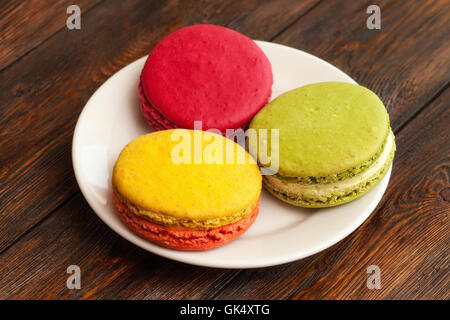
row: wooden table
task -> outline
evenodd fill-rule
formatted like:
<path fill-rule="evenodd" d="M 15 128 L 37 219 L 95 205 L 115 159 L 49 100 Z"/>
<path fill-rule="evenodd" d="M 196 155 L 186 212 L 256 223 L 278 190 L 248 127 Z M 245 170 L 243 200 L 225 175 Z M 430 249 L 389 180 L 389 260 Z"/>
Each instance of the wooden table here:
<path fill-rule="evenodd" d="M 0 0 L 0 218 L 0 299 L 369 299 L 449 299 L 449 222 L 450 110 L 449 106 L 450 6 L 449 1 L 327 0 L 236 1 L 82 0 L 76 1 Z M 306 259 L 275 267 L 245 270 L 212 269 L 192 266 L 168 260 L 142 250 L 121 238 L 100 221 L 83 198 L 75 180 L 71 162 L 71 139 L 78 116 L 90 96 L 112 74 L 150 51 L 162 37 L 181 27 L 199 23 L 209 23 L 227 26 L 254 38 L 283 44 L 304 50 L 330 62 L 379 95 L 387 106 L 398 146 L 390 184 L 377 209 L 361 227 L 333 247 Z M 72 264 L 80 266 L 82 273 L 82 290 L 66 289 L 66 268 Z M 366 28 L 367 8 L 372 3 L 381 7 L 381 31 Z M 68 30 L 66 8 L 73 3 L 79 5 L 82 13 L 80 30 Z M 368 265 L 378 265 L 381 270 L 381 290 L 369 290 L 366 286 Z"/>

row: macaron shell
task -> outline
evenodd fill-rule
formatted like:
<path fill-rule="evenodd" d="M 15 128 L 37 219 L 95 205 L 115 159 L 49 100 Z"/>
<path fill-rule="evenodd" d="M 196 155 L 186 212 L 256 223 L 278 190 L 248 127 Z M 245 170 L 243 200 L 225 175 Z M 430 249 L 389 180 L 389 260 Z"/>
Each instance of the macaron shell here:
<path fill-rule="evenodd" d="M 220 135 L 209 132 L 183 129 L 175 129 L 155 132 L 140 137 L 127 145 L 122 151 L 114 167 L 112 181 L 113 187 L 119 194 L 123 198 L 140 208 L 165 215 L 169 218 L 177 219 L 202 220 L 225 218 L 244 211 L 258 200 L 261 190 L 261 176 L 258 166 L 244 149 L 232 141 Z M 190 157 L 190 163 L 176 163 L 172 154 L 180 155 L 178 147 L 185 145 L 183 141 L 188 142 Z M 223 146 L 221 158 L 221 163 L 206 163 L 208 151 L 215 145 Z M 225 150 L 227 146 L 235 150 L 234 157 L 228 159 Z M 198 150 L 194 150 L 195 141 L 202 141 Z M 201 163 L 195 164 L 195 154 L 200 155 Z M 239 165 L 238 160 L 244 161 Z M 201 155 L 206 156 L 202 160 Z"/>
<path fill-rule="evenodd" d="M 254 222 L 258 214 L 259 210 L 258 206 L 248 215 L 237 222 L 217 228 L 208 230 L 202 230 L 180 229 L 158 225 L 142 217 L 136 215 L 129 211 L 125 205 L 121 203 L 113 192 L 113 202 L 121 220 L 126 225 L 134 232 L 143 238 L 151 241 L 159 245 L 170 248 L 180 250 L 208 250 L 225 244 L 235 239 L 243 234 Z"/>
<path fill-rule="evenodd" d="M 148 100 L 168 121 L 184 128 L 193 128 L 195 120 L 202 120 L 204 129 L 215 128 L 221 130 L 244 127 L 251 119 L 270 99 L 273 80 L 270 62 L 259 47 L 252 40 L 241 34 L 225 27 L 210 25 L 197 25 L 183 28 L 167 36 L 153 49 L 148 58 L 141 75 L 143 89 Z"/>
<path fill-rule="evenodd" d="M 286 176 L 324 177 L 352 170 L 356 173 L 361 166 L 370 164 L 376 157 L 381 150 L 389 132 L 389 118 L 386 110 L 380 99 L 368 89 L 358 85 L 341 82 L 322 82 L 301 87 L 288 92 L 278 97 L 267 105 L 255 116 L 250 125 L 254 129 L 279 129 L 279 174 Z M 267 144 L 270 150 L 270 138 Z"/>

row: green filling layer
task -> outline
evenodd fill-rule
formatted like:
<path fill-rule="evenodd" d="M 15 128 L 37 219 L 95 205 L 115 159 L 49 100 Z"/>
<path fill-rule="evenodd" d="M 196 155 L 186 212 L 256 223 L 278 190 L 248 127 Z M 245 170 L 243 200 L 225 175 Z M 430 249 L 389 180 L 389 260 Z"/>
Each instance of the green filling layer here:
<path fill-rule="evenodd" d="M 360 197 L 370 190 L 374 186 L 385 176 L 392 162 L 395 151 L 395 142 L 393 145 L 388 158 L 384 165 L 378 173 L 367 180 L 361 182 L 355 187 L 349 189 L 345 189 L 337 191 L 331 191 L 327 197 L 326 200 L 306 197 L 304 195 L 288 193 L 277 189 L 267 182 L 267 179 L 263 178 L 263 184 L 267 190 L 278 198 L 284 201 L 297 206 L 315 208 L 335 206 L 349 202 Z"/>

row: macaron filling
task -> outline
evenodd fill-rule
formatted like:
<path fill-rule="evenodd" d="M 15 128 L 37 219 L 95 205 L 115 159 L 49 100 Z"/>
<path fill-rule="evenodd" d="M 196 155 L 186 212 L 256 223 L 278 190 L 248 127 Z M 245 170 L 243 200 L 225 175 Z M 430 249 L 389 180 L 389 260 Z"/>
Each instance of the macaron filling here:
<path fill-rule="evenodd" d="M 394 136 L 391 131 L 387 138 L 382 152 L 378 158 L 365 170 L 347 179 L 332 183 L 319 183 L 311 184 L 293 181 L 288 182 L 280 179 L 276 175 L 263 177 L 263 183 L 270 192 L 286 201 L 303 205 L 304 206 L 329 206 L 335 204 L 341 204 L 349 201 L 365 193 L 385 175 L 389 168 L 393 158 L 396 149 Z"/>
<path fill-rule="evenodd" d="M 165 213 L 160 213 L 146 209 L 134 204 L 121 195 L 113 185 L 114 195 L 125 205 L 131 213 L 139 216 L 159 225 L 170 227 L 190 229 L 201 230 L 207 230 L 217 228 L 225 225 L 234 223 L 244 218 L 254 211 L 254 209 L 258 206 L 259 200 L 259 195 L 249 206 L 243 210 L 227 216 L 224 216 L 212 219 L 190 219 L 175 217 Z"/>
<path fill-rule="evenodd" d="M 342 172 L 330 175 L 317 177 L 313 176 L 292 176 L 284 174 L 279 172 L 275 174 L 277 178 L 286 182 L 295 182 L 303 184 L 327 184 L 334 183 L 354 177 L 363 172 L 372 166 L 380 157 L 384 151 L 387 143 L 390 136 L 391 129 L 389 127 L 388 133 L 384 140 L 384 142 L 373 156 L 359 165 L 350 169 L 346 170 Z"/>

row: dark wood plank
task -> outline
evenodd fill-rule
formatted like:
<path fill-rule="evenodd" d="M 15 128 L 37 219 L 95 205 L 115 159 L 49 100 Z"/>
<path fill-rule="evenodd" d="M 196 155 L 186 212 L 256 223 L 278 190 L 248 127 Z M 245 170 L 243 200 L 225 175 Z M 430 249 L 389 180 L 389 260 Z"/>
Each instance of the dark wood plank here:
<path fill-rule="evenodd" d="M 381 9 L 381 30 L 369 30 L 366 26 L 366 8 L 374 2 L 369 0 L 351 2 L 343 0 L 324 1 L 280 35 L 273 41 L 301 49 L 313 54 L 335 65 L 351 76 L 359 83 L 371 89 L 379 95 L 389 110 L 392 126 L 395 130 L 408 120 L 450 81 L 450 69 L 446 62 L 450 54 L 450 23 L 450 7 L 447 0 L 401 1 L 376 1 Z"/>
<path fill-rule="evenodd" d="M 450 147 L 450 126 L 450 111 L 448 104 L 450 97 L 450 89 L 448 89 L 407 125 L 396 137 L 398 147 L 390 183 L 384 198 L 370 218 L 359 228 L 344 240 L 325 251 L 303 260 L 282 266 L 260 269 L 243 271 L 224 289 L 209 298 L 246 299 L 443 299 L 450 299 L 448 272 L 449 264 L 448 260 L 450 237 L 449 225 Z M 366 272 L 369 265 L 378 265 L 381 270 L 381 290 L 370 290 L 365 286 L 368 276 Z"/>
<path fill-rule="evenodd" d="M 0 47 L 0 70 L 2 70 L 15 61 L 35 48 L 62 28 L 66 26 L 66 20 L 68 16 L 66 12 L 67 7 L 75 2 L 67 0 L 40 1 L 38 0 L 15 0 L 13 1 L 4 1 L 0 6 L 2 14 L 0 16 Z M 82 15 L 102 0 L 82 0 L 75 3 L 80 7 Z"/>
<path fill-rule="evenodd" d="M 258 39 L 270 41 L 288 27 L 292 23 L 299 19 L 310 10 L 319 4 L 320 0 L 309 1 L 287 0 L 281 0 L 283 1 L 254 2 L 253 8 L 245 10 L 239 10 L 240 15 L 227 24 L 228 27 L 243 33 L 253 39 Z"/>
<path fill-rule="evenodd" d="M 5 150 L 0 157 L 0 200 L 2 204 L 1 213 L 4 218 L 4 223 L 0 228 L 1 239 L 0 250 L 4 249 L 25 231 L 58 206 L 62 200 L 71 196 L 77 191 L 70 160 L 70 145 L 75 121 L 82 107 L 97 86 L 122 64 L 131 62 L 134 58 L 133 54 L 142 55 L 146 46 L 156 37 L 161 37 L 170 25 L 169 21 L 179 23 L 174 12 L 167 12 L 164 19 L 166 28 L 155 28 L 165 7 L 157 2 L 146 2 L 147 7 L 142 7 L 140 2 L 133 1 L 119 2 L 106 2 L 96 7 L 83 18 L 83 26 L 81 30 L 71 31 L 64 29 L 17 63 L 0 73 L 0 86 L 3 90 L 0 94 L 1 109 L 0 134 L 3 138 L 0 143 L 0 149 Z M 132 27 L 143 29 L 133 19 L 147 21 L 148 28 L 141 31 L 142 42 L 142 54 L 133 52 L 133 47 L 136 38 L 128 36 L 136 31 Z M 124 19 L 126 29 L 120 24 L 109 23 L 115 19 Z M 125 40 L 113 42 L 108 39 L 118 38 Z M 120 47 L 124 42 L 129 44 L 124 47 Z"/>
<path fill-rule="evenodd" d="M 165 259 L 149 253 L 120 238 L 97 218 L 79 193 L 59 210 L 22 238 L 13 248 L 0 255 L 0 299 L 117 299 L 121 298 L 172 299 L 183 297 L 190 299 L 200 298 L 211 290 L 219 290 L 236 271 L 203 268 L 186 265 Z M 66 288 L 66 281 L 69 276 L 66 272 L 68 265 L 78 265 L 81 270 L 81 290 L 70 290 Z"/>

